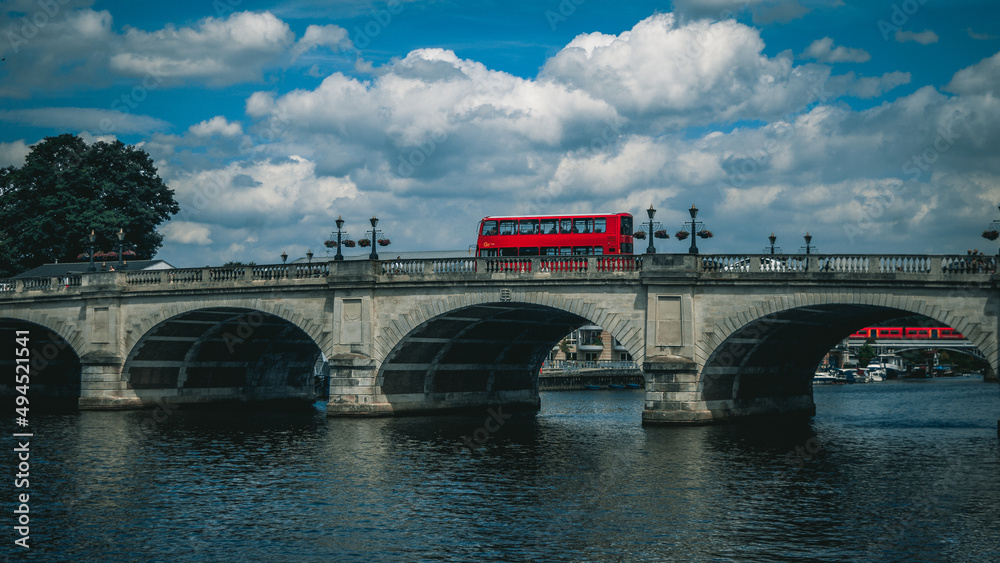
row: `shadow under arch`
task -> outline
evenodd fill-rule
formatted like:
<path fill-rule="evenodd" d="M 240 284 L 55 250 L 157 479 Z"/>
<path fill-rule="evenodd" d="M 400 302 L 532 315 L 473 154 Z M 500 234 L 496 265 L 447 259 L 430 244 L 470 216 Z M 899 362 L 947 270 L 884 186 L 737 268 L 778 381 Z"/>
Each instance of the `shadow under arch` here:
<path fill-rule="evenodd" d="M 30 411 L 45 410 L 76 410 L 81 392 L 81 362 L 78 353 L 63 336 L 46 326 L 21 319 L 6 317 L 0 319 L 0 342 L 4 343 L 0 352 L 0 367 L 5 375 L 0 381 L 0 398 L 23 394 L 28 397 Z M 18 350 L 27 349 L 27 354 Z"/>
<path fill-rule="evenodd" d="M 164 400 L 177 404 L 278 401 L 311 402 L 316 398 L 313 376 L 316 363 L 322 356 L 319 346 L 300 328 L 285 319 L 253 309 L 221 307 L 210 307 L 182 313 L 161 321 L 143 334 L 129 352 L 121 374 L 127 387 L 146 404 Z"/>
<path fill-rule="evenodd" d="M 705 401 L 735 400 L 735 408 L 741 408 L 759 400 L 812 396 L 812 381 L 816 367 L 826 353 L 850 334 L 863 327 L 897 318 L 912 316 L 914 312 L 897 308 L 865 304 L 816 304 L 785 309 L 755 319 L 735 330 L 720 343 L 708 358 L 702 371 L 702 393 Z"/>
<path fill-rule="evenodd" d="M 594 322 L 577 314 L 549 306 L 522 302 L 489 302 L 453 309 L 423 322 L 402 337 L 386 356 L 376 376 L 375 383 L 395 413 L 465 409 L 499 404 L 512 409 L 535 409 L 539 408 L 538 373 L 547 354 L 569 332 Z"/>

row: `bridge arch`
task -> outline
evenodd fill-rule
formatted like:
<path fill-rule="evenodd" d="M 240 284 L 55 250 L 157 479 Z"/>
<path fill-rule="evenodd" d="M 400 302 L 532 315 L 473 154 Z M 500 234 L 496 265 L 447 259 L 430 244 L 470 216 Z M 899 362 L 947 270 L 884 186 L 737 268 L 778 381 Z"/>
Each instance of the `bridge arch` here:
<path fill-rule="evenodd" d="M 257 311 L 282 319 L 302 330 L 324 351 L 329 349 L 332 340 L 330 328 L 321 321 L 308 317 L 296 308 L 262 299 L 214 299 L 206 300 L 179 301 L 158 307 L 150 314 L 133 318 L 125 328 L 120 345 L 120 357 L 127 358 L 140 339 L 155 327 L 169 319 L 190 312 L 208 308 L 227 308 Z"/>
<path fill-rule="evenodd" d="M 813 372 L 823 355 L 854 330 L 875 323 L 914 314 L 923 315 L 955 328 L 973 342 L 995 368 L 997 360 L 997 343 L 995 331 L 989 330 L 986 318 L 973 311 L 962 311 L 946 308 L 946 303 L 930 304 L 921 297 L 872 293 L 835 294 L 831 293 L 774 297 L 768 301 L 757 303 L 715 323 L 706 333 L 713 346 L 699 349 L 696 361 L 702 366 L 701 387 L 703 400 L 709 403 L 723 401 L 736 401 L 736 408 L 754 401 L 808 397 L 811 404 Z"/>
<path fill-rule="evenodd" d="M 200 307 L 173 315 L 152 326 L 138 338 L 126 357 L 122 370 L 122 381 L 144 404 L 164 398 L 177 403 L 195 403 L 229 401 L 262 401 L 284 399 L 310 401 L 315 398 L 314 367 L 323 354 L 315 340 L 297 325 L 282 317 L 254 309 L 230 307 Z"/>
<path fill-rule="evenodd" d="M 643 324 L 644 320 L 644 309 L 638 310 L 634 302 L 635 295 L 628 296 L 633 302 L 626 302 L 613 299 L 614 294 L 609 292 L 607 301 L 614 305 L 603 305 L 592 299 L 587 299 L 571 294 L 563 294 L 547 291 L 514 291 L 498 300 L 498 291 L 494 288 L 477 291 L 473 290 L 457 295 L 434 296 L 421 302 L 384 322 L 375 340 L 374 353 L 375 360 L 380 364 L 385 361 L 388 355 L 410 331 L 440 315 L 465 307 L 495 303 L 507 303 L 550 308 L 578 316 L 588 322 L 581 323 L 601 326 L 621 343 L 636 361 L 641 363 L 645 353 Z"/>
<path fill-rule="evenodd" d="M 550 350 L 571 331 L 588 324 L 600 325 L 613 335 L 640 362 L 645 344 L 639 316 L 625 309 L 616 310 L 569 296 L 522 294 L 498 301 L 496 291 L 483 291 L 441 299 L 415 307 L 382 325 L 376 351 L 379 366 L 374 383 L 394 412 L 480 406 L 486 404 L 520 405 L 529 408 L 538 408 L 538 372 Z"/>
<path fill-rule="evenodd" d="M 83 346 L 78 333 L 76 347 L 64 335 L 69 328 L 62 323 L 41 313 L 29 311 L 26 315 L 13 316 L 6 314 L 0 318 L 0 340 L 6 344 L 0 352 L 0 365 L 6 375 L 0 383 L 0 396 L 9 397 L 18 394 L 17 386 L 26 385 L 31 408 L 75 408 L 80 397 L 82 367 L 79 349 Z M 27 353 L 19 352 L 22 347 L 27 349 Z"/>

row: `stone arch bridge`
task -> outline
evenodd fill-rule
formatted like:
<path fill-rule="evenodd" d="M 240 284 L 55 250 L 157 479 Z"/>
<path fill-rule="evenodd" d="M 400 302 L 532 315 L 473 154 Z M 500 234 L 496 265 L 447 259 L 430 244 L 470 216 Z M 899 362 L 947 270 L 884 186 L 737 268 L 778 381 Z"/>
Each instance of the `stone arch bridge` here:
<path fill-rule="evenodd" d="M 330 367 L 328 415 L 392 415 L 502 405 L 510 409 L 539 407 L 537 372 L 550 349 L 571 330 L 588 323 L 602 326 L 643 366 L 646 382 L 644 423 L 699 423 L 764 415 L 813 414 L 811 376 L 825 352 L 861 326 L 913 314 L 924 315 L 958 329 L 997 370 L 1000 299 L 996 258 L 953 256 L 799 255 L 778 257 L 755 255 L 649 255 L 337 262 L 314 264 L 91 273 L 58 278 L 0 280 L 0 335 L 7 342 L 0 360 L 12 374 L 15 368 L 15 337 L 29 331 L 31 364 L 30 395 L 73 403 L 84 409 L 142 408 L 164 401 L 190 403 L 314 398 L 313 369 L 324 358 Z M 9 377 L 0 392 L 15 393 Z"/>

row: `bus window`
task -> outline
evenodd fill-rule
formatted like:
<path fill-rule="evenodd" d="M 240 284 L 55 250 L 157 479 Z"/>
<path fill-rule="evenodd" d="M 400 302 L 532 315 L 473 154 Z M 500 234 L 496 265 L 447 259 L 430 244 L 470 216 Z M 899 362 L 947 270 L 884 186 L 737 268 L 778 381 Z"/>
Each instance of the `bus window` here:
<path fill-rule="evenodd" d="M 596 246 L 592 248 L 594 249 L 593 250 L 592 254 L 597 255 L 603 255 L 603 247 L 601 246 Z"/>
<path fill-rule="evenodd" d="M 520 221 L 520 234 L 524 235 L 535 234 L 539 234 L 539 221 L 536 219 L 524 219 Z"/>
<path fill-rule="evenodd" d="M 506 221 L 499 221 L 499 235 L 511 235 L 516 234 L 516 222 L 511 220 Z"/>
<path fill-rule="evenodd" d="M 541 219 L 541 230 L 542 234 L 555 234 L 558 232 L 556 219 Z"/>
<path fill-rule="evenodd" d="M 586 234 L 593 232 L 593 219 L 587 218 L 580 219 L 573 219 L 573 232 Z"/>
<path fill-rule="evenodd" d="M 592 251 L 592 247 L 572 247 L 572 255 L 589 255 Z"/>
<path fill-rule="evenodd" d="M 540 250 L 540 255 L 551 256 L 558 255 L 558 247 L 542 247 Z"/>
<path fill-rule="evenodd" d="M 536 247 L 523 247 L 519 249 L 519 256 L 539 256 L 539 249 Z"/>
<path fill-rule="evenodd" d="M 622 243 L 621 246 L 621 253 L 624 254 L 632 254 L 633 252 L 633 244 L 631 243 Z"/>
<path fill-rule="evenodd" d="M 631 236 L 633 232 L 633 221 L 632 217 L 622 216 L 621 219 L 621 235 Z M 631 250 L 628 252 L 631 253 Z"/>
<path fill-rule="evenodd" d="M 594 233 L 602 233 L 606 232 L 606 218 L 596 218 L 594 221 Z"/>
<path fill-rule="evenodd" d="M 480 250 L 480 256 L 483 257 L 497 257 L 498 255 L 498 250 L 496 249 L 484 249 Z"/>
<path fill-rule="evenodd" d="M 571 225 L 572 221 L 569 219 L 560 219 L 560 233 L 564 234 L 573 232 L 571 229 Z"/>
<path fill-rule="evenodd" d="M 497 233 L 497 222 L 493 220 L 489 220 L 483 222 L 481 234 L 485 236 L 496 235 Z"/>
<path fill-rule="evenodd" d="M 501 257 L 517 257 L 517 248 L 503 248 L 499 249 Z"/>
<path fill-rule="evenodd" d="M 572 254 L 571 250 L 573 250 L 569 247 L 560 247 L 559 250 L 559 255 L 562 256 L 568 256 Z"/>

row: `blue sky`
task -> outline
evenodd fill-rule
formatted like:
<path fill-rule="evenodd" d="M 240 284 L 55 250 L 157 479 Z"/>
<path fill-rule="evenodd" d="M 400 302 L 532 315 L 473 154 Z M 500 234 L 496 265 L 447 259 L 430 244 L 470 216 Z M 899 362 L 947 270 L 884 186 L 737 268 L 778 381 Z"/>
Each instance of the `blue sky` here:
<path fill-rule="evenodd" d="M 338 215 L 344 217 L 351 235 L 360 237 L 373 214 L 395 250 L 463 249 L 474 243 L 477 219 L 492 214 L 628 211 L 640 217 L 651 203 L 667 232 L 678 230 L 692 202 L 716 238 L 699 245 L 704 253 L 760 252 L 772 230 L 785 251 L 798 251 L 807 230 L 822 253 L 962 253 L 972 248 L 996 251 L 979 233 L 1000 215 L 1000 17 L 996 1 L 679 0 L 675 2 L 578 0 L 520 2 L 203 0 L 162 3 L 15 0 L 0 6 L 0 165 L 20 165 L 31 145 L 47 136 L 73 132 L 91 140 L 116 138 L 145 148 L 181 204 L 182 213 L 160 228 L 167 240 L 158 256 L 180 266 L 239 261 L 276 262 L 280 254 L 320 253 Z M 687 245 L 671 240 L 658 242 L 660 252 L 683 252 Z"/>

